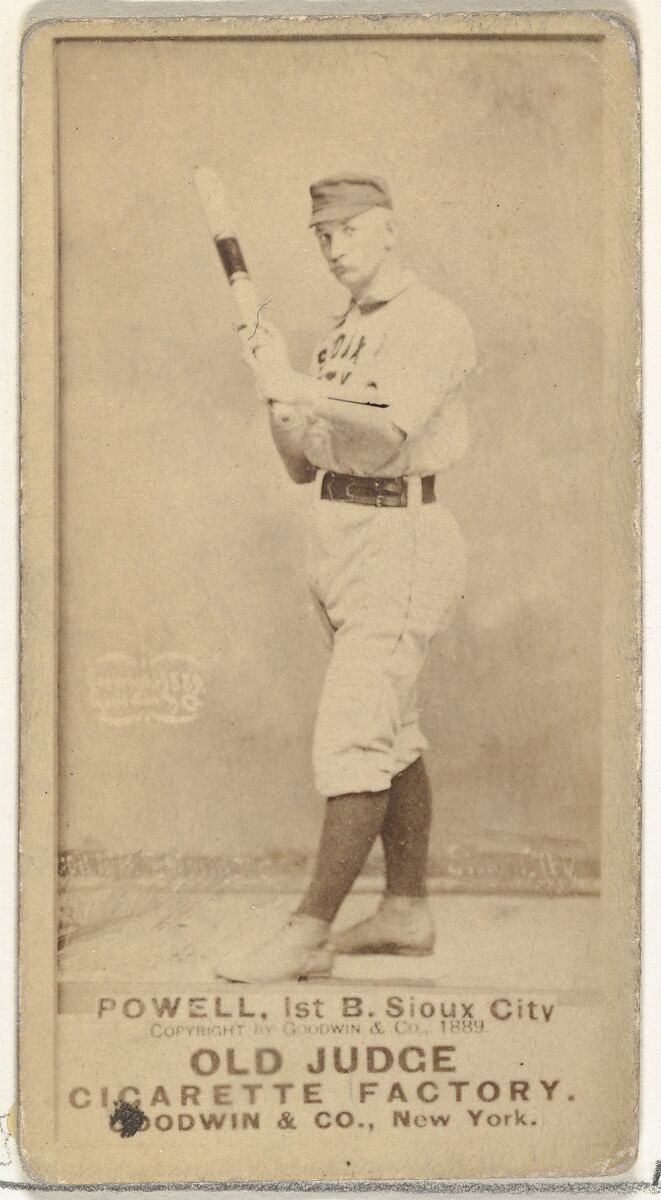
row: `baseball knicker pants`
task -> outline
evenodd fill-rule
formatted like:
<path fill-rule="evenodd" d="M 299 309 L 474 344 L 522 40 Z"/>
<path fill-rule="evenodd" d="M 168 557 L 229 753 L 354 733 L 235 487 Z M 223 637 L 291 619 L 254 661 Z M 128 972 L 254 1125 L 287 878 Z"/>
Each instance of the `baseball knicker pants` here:
<path fill-rule="evenodd" d="M 395 775 L 416 760 L 428 746 L 419 724 L 417 685 L 431 638 L 448 623 L 465 584 L 465 550 L 462 536 L 451 513 L 437 502 L 422 504 L 419 480 L 410 478 L 408 506 L 389 508 L 320 499 L 320 475 L 317 480 L 308 573 L 312 593 L 325 627 L 331 654 L 321 696 L 313 743 L 313 763 L 316 788 L 324 796 L 384 791 Z"/>

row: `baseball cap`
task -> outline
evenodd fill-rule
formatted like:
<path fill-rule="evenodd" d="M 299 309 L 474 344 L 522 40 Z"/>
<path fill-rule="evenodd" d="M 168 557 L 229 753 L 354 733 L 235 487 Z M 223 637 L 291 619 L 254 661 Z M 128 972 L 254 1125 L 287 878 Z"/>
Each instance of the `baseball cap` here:
<path fill-rule="evenodd" d="M 392 210 L 392 202 L 388 185 L 381 177 L 347 174 L 323 179 L 311 185 L 310 190 L 312 201 L 310 228 L 322 222 L 344 220 L 375 207 L 383 207 Z"/>

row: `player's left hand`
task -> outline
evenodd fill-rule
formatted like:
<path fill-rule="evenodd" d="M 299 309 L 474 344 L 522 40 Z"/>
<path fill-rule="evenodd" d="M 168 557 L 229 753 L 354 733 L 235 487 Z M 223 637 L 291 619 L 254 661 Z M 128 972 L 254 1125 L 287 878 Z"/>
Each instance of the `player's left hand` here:
<path fill-rule="evenodd" d="M 281 332 L 274 325 L 259 316 L 256 328 L 252 331 L 245 329 L 241 332 L 245 352 L 249 357 L 260 369 L 269 370 L 292 370 L 285 340 Z"/>
<path fill-rule="evenodd" d="M 243 357 L 254 373 L 258 393 L 263 400 L 290 403 L 295 400 L 297 374 L 292 368 L 284 338 L 279 330 L 267 320 L 259 318 L 257 328 L 253 331 L 243 330 L 241 335 L 244 349 Z"/>

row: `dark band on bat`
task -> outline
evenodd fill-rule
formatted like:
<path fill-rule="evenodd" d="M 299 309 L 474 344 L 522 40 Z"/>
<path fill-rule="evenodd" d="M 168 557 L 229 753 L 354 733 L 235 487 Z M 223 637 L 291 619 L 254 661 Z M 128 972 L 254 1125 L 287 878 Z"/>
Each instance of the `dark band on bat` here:
<path fill-rule="evenodd" d="M 219 238 L 214 239 L 217 250 L 227 277 L 230 281 L 237 275 L 247 275 L 248 271 L 237 239 L 233 237 Z"/>

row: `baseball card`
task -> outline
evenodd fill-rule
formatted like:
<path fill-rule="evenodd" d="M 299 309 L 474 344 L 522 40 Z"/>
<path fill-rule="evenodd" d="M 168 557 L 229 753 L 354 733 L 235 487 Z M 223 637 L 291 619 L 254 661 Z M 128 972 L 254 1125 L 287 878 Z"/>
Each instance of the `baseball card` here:
<path fill-rule="evenodd" d="M 18 1146 L 26 1174 L 40 1184 L 126 1185 L 623 1178 L 638 1152 L 640 536 L 639 61 L 636 26 L 612 14 L 530 13 L 55 20 L 28 29 L 22 55 L 22 200 L 20 1000 Z"/>

